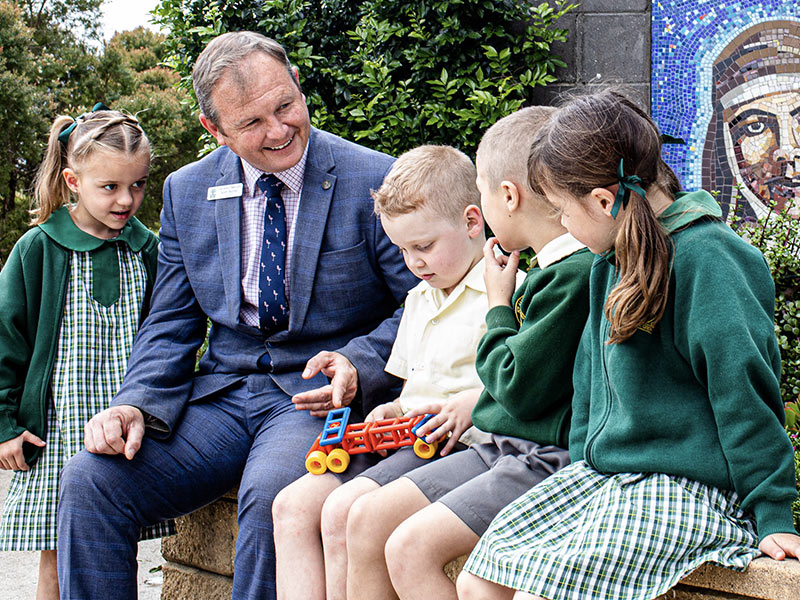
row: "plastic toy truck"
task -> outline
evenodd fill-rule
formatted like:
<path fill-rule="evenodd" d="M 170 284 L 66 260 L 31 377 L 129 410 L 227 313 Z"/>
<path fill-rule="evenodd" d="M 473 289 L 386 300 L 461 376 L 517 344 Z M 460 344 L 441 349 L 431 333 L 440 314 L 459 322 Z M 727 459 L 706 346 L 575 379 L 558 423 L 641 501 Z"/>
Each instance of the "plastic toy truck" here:
<path fill-rule="evenodd" d="M 435 415 L 429 414 L 411 418 L 405 417 L 385 419 L 367 423 L 348 424 L 351 408 L 334 409 L 328 413 L 322 432 L 315 441 L 306 456 L 305 466 L 310 473 L 318 475 L 325 473 L 328 469 L 336 473 L 342 473 L 349 467 L 350 455 L 393 449 L 412 445 L 416 455 L 424 459 L 430 459 L 435 453 L 438 445 L 436 442 L 429 444 L 423 439 L 416 436 L 417 429 Z"/>

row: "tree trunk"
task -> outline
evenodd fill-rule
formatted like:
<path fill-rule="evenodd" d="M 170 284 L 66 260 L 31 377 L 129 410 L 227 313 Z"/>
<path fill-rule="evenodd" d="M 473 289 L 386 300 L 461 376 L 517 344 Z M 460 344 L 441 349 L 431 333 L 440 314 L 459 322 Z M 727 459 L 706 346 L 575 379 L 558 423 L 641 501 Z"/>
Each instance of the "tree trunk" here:
<path fill-rule="evenodd" d="M 9 191 L 7 196 L 0 205 L 0 218 L 4 219 L 13 208 L 15 204 L 16 189 L 18 180 L 18 176 L 16 168 L 12 168 L 9 175 L 8 186 Z"/>

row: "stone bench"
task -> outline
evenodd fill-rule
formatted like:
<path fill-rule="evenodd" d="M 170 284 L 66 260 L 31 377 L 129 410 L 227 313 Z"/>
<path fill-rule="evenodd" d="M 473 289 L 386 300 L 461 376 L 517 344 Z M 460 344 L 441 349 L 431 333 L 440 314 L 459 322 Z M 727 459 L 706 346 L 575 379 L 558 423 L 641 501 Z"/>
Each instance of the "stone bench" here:
<path fill-rule="evenodd" d="M 238 526 L 236 520 L 237 503 L 235 493 L 230 493 L 213 503 L 177 521 L 177 535 L 162 540 L 162 553 L 167 562 L 163 568 L 162 600 L 231 600 L 233 563 Z M 800 563 L 796 560 L 774 561 L 768 558 L 758 558 L 743 574 L 711 565 L 704 565 L 688 576 L 678 585 L 657 600 L 800 600 Z M 446 572 L 454 580 L 465 560 L 463 556 L 447 565 Z"/>

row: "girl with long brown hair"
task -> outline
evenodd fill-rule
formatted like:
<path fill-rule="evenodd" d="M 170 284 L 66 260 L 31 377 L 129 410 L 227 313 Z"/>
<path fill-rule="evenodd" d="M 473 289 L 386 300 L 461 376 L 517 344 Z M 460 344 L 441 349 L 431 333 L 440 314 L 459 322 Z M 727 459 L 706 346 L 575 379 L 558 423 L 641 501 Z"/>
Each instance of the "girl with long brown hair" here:
<path fill-rule="evenodd" d="M 791 445 L 783 429 L 783 409 L 779 390 L 780 356 L 773 327 L 774 287 L 764 257 L 722 222 L 720 207 L 707 192 L 680 193 L 676 177 L 661 158 L 659 131 L 647 114 L 619 93 L 608 91 L 574 99 L 563 107 L 533 141 L 529 162 L 530 180 L 560 213 L 564 226 L 596 254 L 590 280 L 590 313 L 575 363 L 573 409 L 569 446 L 572 463 L 503 509 L 472 553 L 458 582 L 460 599 L 514 598 L 648 600 L 660 595 L 705 561 L 741 570 L 761 551 L 778 560 L 800 555 L 800 539 L 794 531 L 790 504 L 796 496 Z"/>
<path fill-rule="evenodd" d="M 146 307 L 156 268 L 157 238 L 133 217 L 142 202 L 150 163 L 150 145 L 136 118 L 97 104 L 94 111 L 77 117 L 58 116 L 52 125 L 45 157 L 37 175 L 31 229 L 19 239 L 0 275 L 0 469 L 14 470 L 0 525 L 0 550 L 41 551 L 37 599 L 57 599 L 59 594 L 56 572 L 56 521 L 59 472 L 68 459 L 83 447 L 83 425 L 97 412 L 105 409 L 121 383 L 134 337 Z"/>

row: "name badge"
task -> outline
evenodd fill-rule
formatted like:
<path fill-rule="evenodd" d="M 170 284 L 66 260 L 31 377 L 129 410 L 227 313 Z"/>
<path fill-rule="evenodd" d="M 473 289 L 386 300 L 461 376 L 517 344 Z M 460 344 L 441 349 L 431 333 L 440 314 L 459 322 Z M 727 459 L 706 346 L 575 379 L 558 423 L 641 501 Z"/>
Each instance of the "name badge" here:
<path fill-rule="evenodd" d="M 207 191 L 207 200 L 211 201 L 214 200 L 236 197 L 240 197 L 243 192 L 243 184 L 241 183 L 211 187 Z"/>

